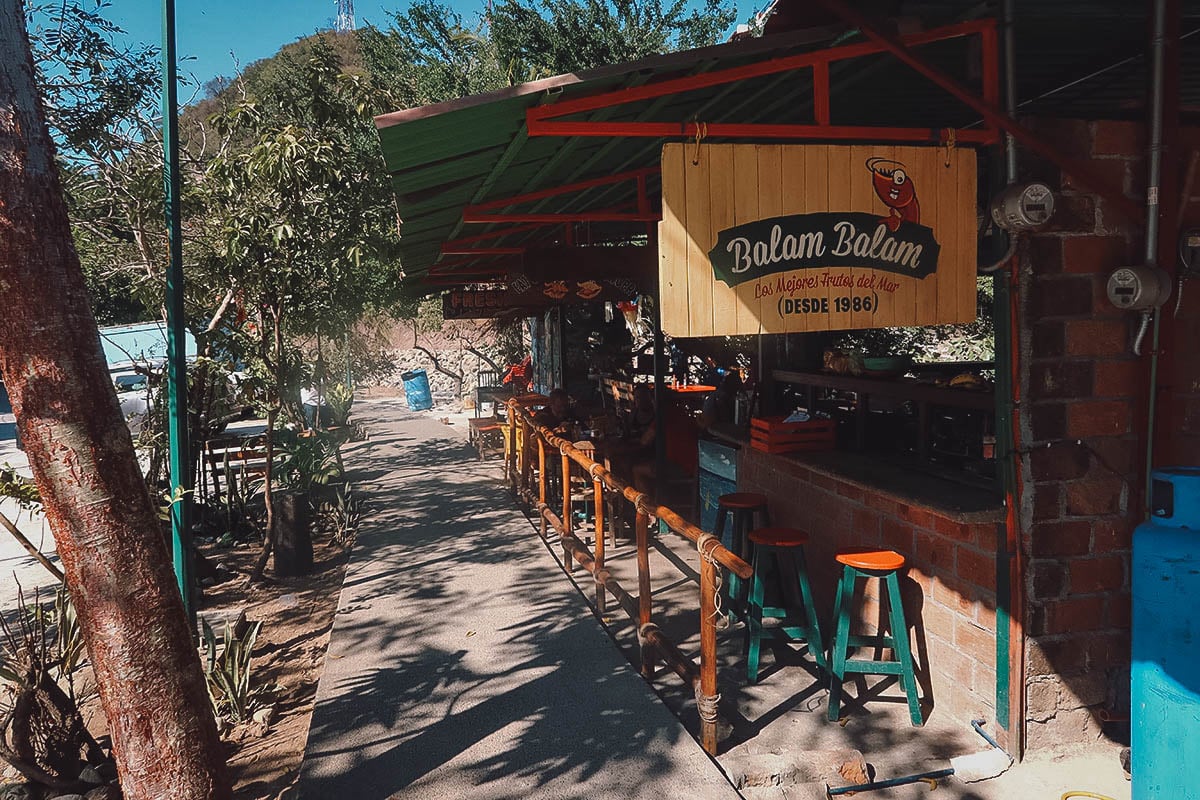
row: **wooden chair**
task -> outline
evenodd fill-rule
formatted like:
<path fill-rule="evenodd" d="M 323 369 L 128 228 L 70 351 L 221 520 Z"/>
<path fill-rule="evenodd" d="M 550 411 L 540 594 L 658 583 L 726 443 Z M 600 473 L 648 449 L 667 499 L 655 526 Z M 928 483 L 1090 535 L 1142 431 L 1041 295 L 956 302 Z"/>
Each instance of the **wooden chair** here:
<path fill-rule="evenodd" d="M 499 409 L 501 401 L 512 396 L 511 388 L 501 383 L 499 372 L 493 370 L 482 370 L 477 373 L 475 413 L 476 418 L 480 417 L 482 404 L 489 401 L 492 406 L 492 416 L 498 416 Z"/>

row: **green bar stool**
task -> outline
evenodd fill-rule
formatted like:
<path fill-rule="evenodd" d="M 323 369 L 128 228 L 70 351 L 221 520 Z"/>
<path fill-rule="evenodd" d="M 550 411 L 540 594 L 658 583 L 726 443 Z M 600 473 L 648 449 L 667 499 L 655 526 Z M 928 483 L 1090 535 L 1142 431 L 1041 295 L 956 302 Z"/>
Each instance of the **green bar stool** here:
<path fill-rule="evenodd" d="M 722 495 L 718 498 L 717 516 L 713 533 L 726 548 L 748 562 L 752 561 L 751 544 L 748 539 L 749 532 L 755 527 L 754 518 L 758 516 L 760 528 L 769 525 L 768 503 L 766 495 L 759 493 L 739 492 Z M 728 574 L 726 595 L 731 601 L 740 602 L 744 591 L 741 579 L 736 574 Z M 738 612 L 730 603 L 729 618 L 731 622 Z M 730 533 L 726 535 L 726 521 L 732 515 Z"/>
<path fill-rule="evenodd" d="M 897 675 L 901 686 L 905 691 L 912 724 L 917 727 L 923 724 L 923 716 L 920 708 L 907 627 L 899 588 L 898 573 L 906 564 L 906 558 L 894 550 L 844 552 L 837 554 L 836 560 L 844 566 L 835 601 L 835 632 L 830 661 L 832 666 L 828 712 L 829 721 L 837 721 L 839 717 L 843 684 L 847 674 L 872 674 Z M 860 636 L 850 634 L 854 592 L 859 578 L 883 580 L 887 590 L 891 635 Z M 851 659 L 847 657 L 850 649 L 860 647 L 892 648 L 896 661 L 878 661 L 871 659 Z"/>
<path fill-rule="evenodd" d="M 761 642 L 764 638 L 780 637 L 786 641 L 805 642 L 823 676 L 829 672 L 813 600 L 803 549 L 809 538 L 803 531 L 779 527 L 757 529 L 750 532 L 748 537 L 753 547 L 753 573 L 749 594 L 747 621 L 747 678 L 750 683 L 758 682 Z M 773 560 L 778 575 L 785 605 L 781 607 L 765 606 L 765 578 L 769 560 Z M 769 632 L 763 625 L 763 618 L 781 619 L 781 625 Z M 788 578 L 795 579 L 795 596 L 789 598 Z"/>

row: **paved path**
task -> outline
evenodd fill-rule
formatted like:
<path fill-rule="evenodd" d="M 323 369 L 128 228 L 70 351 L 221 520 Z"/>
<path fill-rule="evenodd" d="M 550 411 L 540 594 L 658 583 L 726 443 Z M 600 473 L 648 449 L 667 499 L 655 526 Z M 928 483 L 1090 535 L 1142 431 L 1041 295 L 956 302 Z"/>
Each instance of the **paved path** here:
<path fill-rule="evenodd" d="M 499 484 L 497 463 L 482 476 L 461 432 L 428 415 L 409 414 L 398 402 L 368 401 L 355 406 L 371 432 L 371 441 L 347 449 L 346 462 L 372 504 L 349 566 L 316 703 L 299 789 L 302 798 L 590 798 L 690 798 L 737 798 L 721 772 L 624 659 L 524 517 L 517 512 Z"/>

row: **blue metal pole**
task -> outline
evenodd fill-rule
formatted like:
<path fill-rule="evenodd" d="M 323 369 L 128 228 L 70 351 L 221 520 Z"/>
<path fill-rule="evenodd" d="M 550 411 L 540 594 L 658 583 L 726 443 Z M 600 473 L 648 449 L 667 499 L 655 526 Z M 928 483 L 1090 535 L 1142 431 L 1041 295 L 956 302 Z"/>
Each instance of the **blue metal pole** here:
<path fill-rule="evenodd" d="M 191 591 L 192 583 L 191 522 L 192 482 L 187 412 L 187 373 L 183 281 L 182 238 L 180 215 L 180 181 L 177 112 L 177 91 L 174 0 L 163 0 L 162 99 L 165 210 L 169 244 L 169 263 L 166 277 L 167 349 L 169 464 L 172 492 L 171 512 L 173 563 L 185 609 L 193 623 L 195 615 Z"/>

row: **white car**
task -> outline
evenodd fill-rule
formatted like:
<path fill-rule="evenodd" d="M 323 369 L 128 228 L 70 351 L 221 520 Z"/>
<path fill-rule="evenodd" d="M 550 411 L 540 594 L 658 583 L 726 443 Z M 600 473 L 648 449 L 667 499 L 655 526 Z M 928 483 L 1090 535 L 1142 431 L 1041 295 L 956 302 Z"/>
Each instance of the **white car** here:
<path fill-rule="evenodd" d="M 115 387 L 122 414 L 126 419 L 132 434 L 136 437 L 144 427 L 147 415 L 151 407 L 151 394 L 149 378 L 143 373 L 128 369 L 116 369 L 109 373 Z"/>

